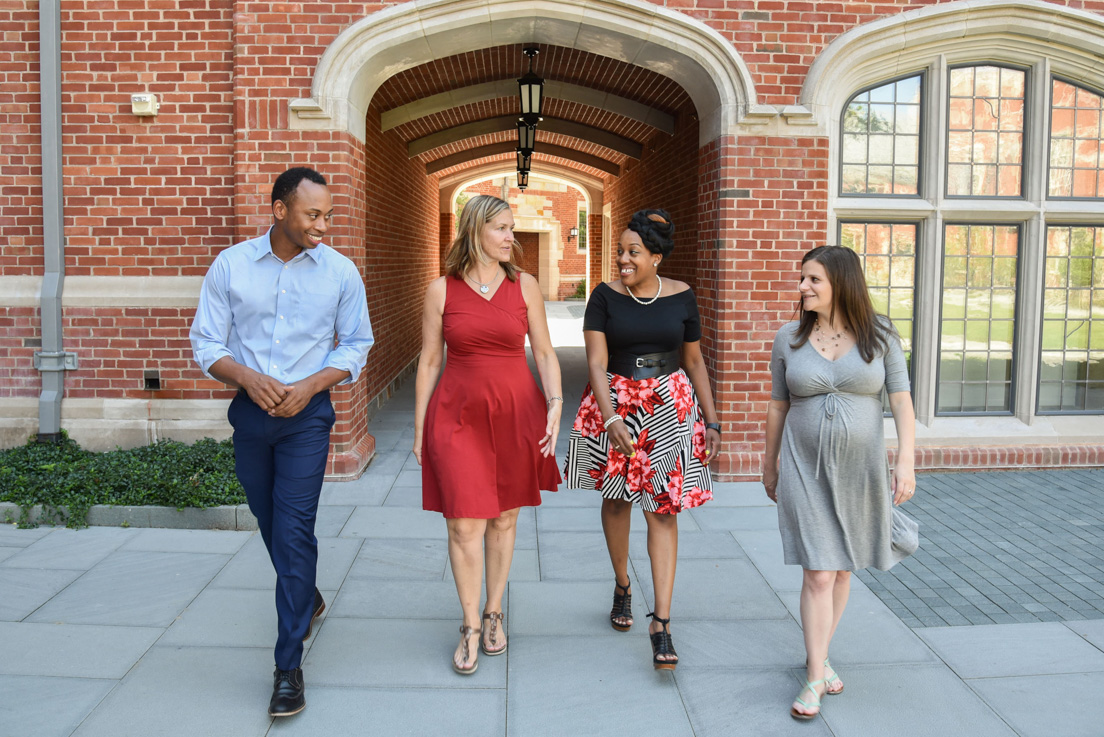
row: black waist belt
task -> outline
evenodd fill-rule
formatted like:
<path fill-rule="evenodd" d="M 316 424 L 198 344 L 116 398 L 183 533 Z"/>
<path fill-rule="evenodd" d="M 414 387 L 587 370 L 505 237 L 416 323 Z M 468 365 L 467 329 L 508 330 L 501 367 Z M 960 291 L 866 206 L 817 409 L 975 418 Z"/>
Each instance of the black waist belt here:
<path fill-rule="evenodd" d="M 616 353 L 610 355 L 608 363 L 608 371 L 635 380 L 652 378 L 673 373 L 680 368 L 680 350 L 668 351 L 670 352 L 644 354 Z"/>

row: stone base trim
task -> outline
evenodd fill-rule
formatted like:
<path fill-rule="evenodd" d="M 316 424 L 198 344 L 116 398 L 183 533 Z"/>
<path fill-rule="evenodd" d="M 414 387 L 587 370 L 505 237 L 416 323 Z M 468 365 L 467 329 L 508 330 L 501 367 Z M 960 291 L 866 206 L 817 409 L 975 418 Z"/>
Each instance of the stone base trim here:
<path fill-rule="evenodd" d="M 919 447 L 916 451 L 916 471 L 921 472 L 1040 470 L 1104 467 L 1104 444 L 1024 444 L 1011 446 L 975 446 Z M 720 481 L 759 481 L 761 477 L 761 452 L 739 452 L 721 456 L 713 477 Z M 888 454 L 891 465 L 896 460 L 896 448 L 889 448 Z"/>
<path fill-rule="evenodd" d="M 87 516 L 87 525 L 92 526 L 106 526 L 144 528 L 230 530 L 257 531 L 257 522 L 246 504 L 238 505 L 226 505 L 207 508 L 190 508 L 180 509 L 162 506 L 125 506 L 95 505 L 91 507 Z M 0 522 L 16 522 L 22 513 L 20 506 L 12 503 L 0 503 Z M 42 505 L 36 505 L 30 509 L 29 519 L 32 524 L 52 524 L 54 517 L 44 512 Z M 62 506 L 59 510 L 66 518 L 69 512 Z"/>

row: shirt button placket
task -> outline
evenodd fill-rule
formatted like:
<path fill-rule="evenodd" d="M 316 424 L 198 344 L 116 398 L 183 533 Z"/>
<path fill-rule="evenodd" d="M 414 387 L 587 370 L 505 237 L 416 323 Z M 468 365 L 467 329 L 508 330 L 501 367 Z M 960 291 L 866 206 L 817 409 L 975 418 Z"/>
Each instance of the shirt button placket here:
<path fill-rule="evenodd" d="M 286 364 L 287 362 L 282 354 L 282 346 L 287 347 L 281 341 L 286 323 L 285 318 L 286 301 L 284 296 L 287 291 L 283 284 L 284 273 L 288 268 L 288 264 L 284 264 L 277 281 L 276 304 L 276 320 L 273 327 L 272 344 L 269 351 L 272 357 L 271 370 L 275 378 L 279 378 L 276 373 L 280 364 Z"/>

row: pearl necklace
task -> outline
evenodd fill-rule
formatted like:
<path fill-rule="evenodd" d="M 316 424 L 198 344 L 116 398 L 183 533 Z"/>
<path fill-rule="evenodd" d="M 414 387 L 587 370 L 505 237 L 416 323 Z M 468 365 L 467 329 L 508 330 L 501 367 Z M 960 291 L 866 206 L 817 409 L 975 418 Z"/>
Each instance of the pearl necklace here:
<path fill-rule="evenodd" d="M 641 305 L 647 306 L 656 301 L 660 296 L 662 292 L 662 279 L 657 274 L 658 286 L 657 293 L 650 299 L 646 301 L 643 301 L 635 296 L 626 284 L 625 288 L 629 296 L 636 302 Z"/>
<path fill-rule="evenodd" d="M 487 294 L 492 286 L 496 283 L 500 274 L 496 274 L 495 278 L 489 283 L 485 284 L 478 281 L 468 274 L 464 275 L 475 284 L 478 285 L 480 293 Z"/>

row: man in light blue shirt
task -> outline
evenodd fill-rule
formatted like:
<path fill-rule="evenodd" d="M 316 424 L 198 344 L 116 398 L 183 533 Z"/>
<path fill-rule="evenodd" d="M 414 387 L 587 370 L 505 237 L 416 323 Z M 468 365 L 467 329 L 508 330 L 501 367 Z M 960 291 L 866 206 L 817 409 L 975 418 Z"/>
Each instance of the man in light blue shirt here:
<path fill-rule="evenodd" d="M 276 179 L 272 193 L 273 226 L 262 236 L 221 251 L 205 278 L 190 336 L 195 359 L 206 374 L 240 390 L 228 409 L 236 455 L 236 470 L 277 574 L 276 595 L 278 626 L 274 688 L 268 712 L 273 716 L 290 716 L 306 707 L 301 663 L 303 644 L 326 605 L 316 587 L 317 547 L 314 526 L 335 415 L 328 392 L 333 385 L 356 382 L 373 341 L 363 282 L 353 261 L 322 243 L 333 213 L 332 199 L 323 176 L 310 168 L 289 169 Z"/>

